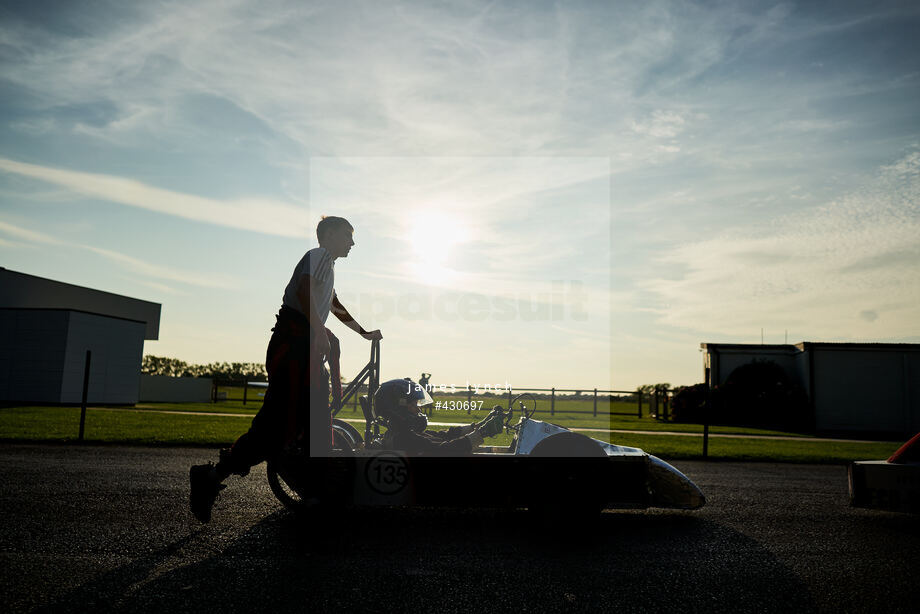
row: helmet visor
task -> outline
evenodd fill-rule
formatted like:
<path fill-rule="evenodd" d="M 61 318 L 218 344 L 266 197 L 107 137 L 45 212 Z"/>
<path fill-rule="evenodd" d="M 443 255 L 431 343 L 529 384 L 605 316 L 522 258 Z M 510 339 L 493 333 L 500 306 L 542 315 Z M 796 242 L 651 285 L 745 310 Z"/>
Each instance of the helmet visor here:
<path fill-rule="evenodd" d="M 432 398 L 425 387 L 421 387 L 420 389 L 413 391 L 413 396 L 417 401 L 417 406 L 420 407 L 433 403 L 433 399 Z"/>

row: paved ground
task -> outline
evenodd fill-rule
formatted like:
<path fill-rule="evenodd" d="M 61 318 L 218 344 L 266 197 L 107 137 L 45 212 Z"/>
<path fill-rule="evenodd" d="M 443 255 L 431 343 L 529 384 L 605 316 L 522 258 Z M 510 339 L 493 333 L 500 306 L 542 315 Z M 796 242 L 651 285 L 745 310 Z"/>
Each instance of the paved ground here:
<path fill-rule="evenodd" d="M 201 611 L 304 610 L 386 611 L 409 608 L 416 612 L 553 611 L 598 609 L 624 611 L 917 611 L 920 540 L 920 517 L 848 508 L 845 468 L 838 466 L 681 462 L 678 466 L 699 484 L 710 501 L 698 512 L 657 511 L 605 513 L 595 527 L 535 527 L 525 513 L 510 511 L 381 510 L 350 513 L 318 531 L 280 509 L 268 489 L 262 468 L 230 484 L 210 525 L 200 526 L 186 511 L 188 464 L 213 457 L 214 450 L 1 444 L 0 451 L 0 608 L 4 611 Z"/>

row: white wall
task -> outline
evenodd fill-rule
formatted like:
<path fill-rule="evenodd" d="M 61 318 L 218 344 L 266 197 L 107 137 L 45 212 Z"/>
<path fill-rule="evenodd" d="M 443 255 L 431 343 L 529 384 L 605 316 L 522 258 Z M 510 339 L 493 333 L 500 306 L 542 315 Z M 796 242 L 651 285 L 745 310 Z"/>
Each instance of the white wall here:
<path fill-rule="evenodd" d="M 920 353 L 892 350 L 873 350 L 813 348 L 816 427 L 820 430 L 855 430 L 905 432 L 915 430 L 918 422 L 917 399 Z"/>
<path fill-rule="evenodd" d="M 206 402 L 211 401 L 212 379 L 204 378 L 157 376 L 142 374 L 140 378 L 140 387 L 139 400 L 153 402 Z"/>
<path fill-rule="evenodd" d="M 909 426 L 909 432 L 914 433 L 920 432 L 920 353 L 911 352 L 905 355 L 904 366 L 906 384 L 905 388 L 906 414 L 907 412 L 906 420 Z"/>
<path fill-rule="evenodd" d="M 69 312 L 69 322 L 60 393 L 60 403 L 81 403 L 86 350 L 92 351 L 88 396 L 88 403 L 135 404 L 138 400 L 139 377 L 142 358 L 145 327 L 144 323 L 79 312 Z"/>

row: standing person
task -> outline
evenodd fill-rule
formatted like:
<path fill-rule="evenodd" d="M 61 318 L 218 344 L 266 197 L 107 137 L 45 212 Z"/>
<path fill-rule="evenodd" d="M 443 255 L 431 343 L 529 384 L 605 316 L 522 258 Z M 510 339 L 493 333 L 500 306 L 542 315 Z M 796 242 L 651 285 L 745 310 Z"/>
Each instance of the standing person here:
<path fill-rule="evenodd" d="M 430 373 L 425 373 L 423 372 L 419 380 L 419 385 L 426 390 L 430 395 L 431 389 L 429 386 L 429 382 L 431 375 Z M 426 411 L 429 417 L 432 417 L 433 413 L 433 409 L 432 404 L 428 404 L 423 411 Z"/>
<path fill-rule="evenodd" d="M 231 474 L 246 475 L 251 467 L 264 461 L 290 444 L 303 433 L 310 446 L 310 456 L 323 456 L 331 447 L 328 374 L 323 366 L 324 357 L 330 356 L 331 348 L 325 324 L 330 311 L 347 326 L 369 340 L 382 340 L 380 330 L 366 332 L 339 302 L 334 292 L 334 261 L 346 257 L 354 244 L 352 225 L 342 217 L 324 216 L 317 226 L 318 247 L 308 250 L 298 263 L 284 292 L 282 305 L 267 349 L 266 362 L 269 384 L 262 406 L 246 432 L 227 450 L 222 450 L 218 462 L 192 466 L 190 470 L 190 509 L 201 522 L 209 522 L 216 496 L 225 486 L 222 482 Z"/>

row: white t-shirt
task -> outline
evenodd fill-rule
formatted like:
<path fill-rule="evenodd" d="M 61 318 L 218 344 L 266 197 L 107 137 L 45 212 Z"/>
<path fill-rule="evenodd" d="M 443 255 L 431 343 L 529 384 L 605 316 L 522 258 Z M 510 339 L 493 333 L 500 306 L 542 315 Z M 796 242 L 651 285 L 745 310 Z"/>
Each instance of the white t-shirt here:
<path fill-rule="evenodd" d="M 283 305 L 294 309 L 306 316 L 309 305 L 301 305 L 297 295 L 297 290 L 302 278 L 309 273 L 317 283 L 311 289 L 321 321 L 325 323 L 331 308 L 332 297 L 334 293 L 334 260 L 329 251 L 322 247 L 316 247 L 306 252 L 295 268 L 283 295 Z"/>

